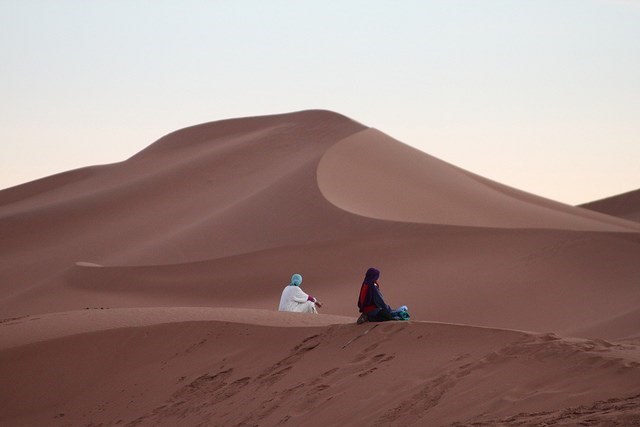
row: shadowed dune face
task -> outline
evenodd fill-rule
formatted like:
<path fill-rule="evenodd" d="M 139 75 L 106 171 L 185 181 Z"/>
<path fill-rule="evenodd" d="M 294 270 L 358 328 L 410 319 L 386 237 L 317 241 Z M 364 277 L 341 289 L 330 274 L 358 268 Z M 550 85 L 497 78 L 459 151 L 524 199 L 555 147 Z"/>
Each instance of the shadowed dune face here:
<path fill-rule="evenodd" d="M 580 207 L 618 217 L 629 220 L 640 222 L 640 189 L 618 195 L 595 201 L 580 205 Z"/>
<path fill-rule="evenodd" d="M 339 207 L 359 215 L 394 221 L 486 227 L 529 228 L 542 228 L 603 231 L 640 231 L 637 225 L 573 208 L 492 182 L 446 163 L 399 142 L 374 129 L 367 129 L 344 139 L 330 148 L 323 157 L 318 167 L 318 184 L 324 196 Z"/>
<path fill-rule="evenodd" d="M 365 270 L 372 265 L 381 268 L 386 297 L 392 305 L 409 304 L 413 318 L 543 331 L 576 331 L 589 336 L 592 325 L 602 337 L 619 338 L 634 335 L 635 325 L 619 329 L 621 314 L 638 310 L 637 279 L 640 275 L 640 224 L 549 201 L 481 178 L 416 150 L 338 114 L 325 111 L 306 111 L 297 113 L 214 122 L 173 132 L 124 162 L 69 172 L 0 192 L 0 311 L 4 317 L 95 307 L 202 305 L 275 309 L 283 286 L 293 272 L 303 273 L 305 290 L 324 301 L 327 314 L 354 315 L 355 298 Z"/>

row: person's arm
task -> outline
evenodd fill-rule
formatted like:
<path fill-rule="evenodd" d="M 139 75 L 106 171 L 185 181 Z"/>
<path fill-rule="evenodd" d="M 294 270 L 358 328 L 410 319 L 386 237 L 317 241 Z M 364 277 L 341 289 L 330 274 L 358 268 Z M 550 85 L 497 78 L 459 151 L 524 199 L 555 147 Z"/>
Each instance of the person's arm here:
<path fill-rule="evenodd" d="M 389 305 L 387 305 L 383 298 L 383 297 L 379 290 L 377 286 L 372 286 L 372 291 L 373 301 L 374 305 L 382 310 L 386 311 L 390 313 L 392 311 Z"/>
<path fill-rule="evenodd" d="M 303 291 L 298 287 L 296 287 L 296 292 L 293 297 L 294 301 L 298 302 L 299 303 L 304 303 L 309 300 L 311 300 L 309 298 L 310 296 Z"/>

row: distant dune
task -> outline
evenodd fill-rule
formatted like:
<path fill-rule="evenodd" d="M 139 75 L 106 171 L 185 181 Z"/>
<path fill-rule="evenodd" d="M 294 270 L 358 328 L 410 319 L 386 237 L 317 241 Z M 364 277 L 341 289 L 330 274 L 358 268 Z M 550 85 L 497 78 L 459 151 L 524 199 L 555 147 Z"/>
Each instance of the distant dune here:
<path fill-rule="evenodd" d="M 323 157 L 318 168 L 318 179 L 320 188 L 327 199 L 343 209 L 363 216 L 395 221 L 435 224 L 500 228 L 535 228 L 604 231 L 639 231 L 637 227 L 614 219 L 579 210 L 569 206 L 520 191 L 483 178 L 453 166 L 401 143 L 374 129 L 367 129 L 348 137 L 331 147 Z"/>
<path fill-rule="evenodd" d="M 624 198 L 625 211 L 571 207 L 493 182 L 414 149 L 378 131 L 334 112 L 314 110 L 279 115 L 233 119 L 199 125 L 173 132 L 124 162 L 71 171 L 0 191 L 0 367 L 2 378 L 0 424 L 17 425 L 254 425 L 340 424 L 435 425 L 455 423 L 551 423 L 569 419 L 632 420 L 639 414 L 640 336 L 640 231 L 635 194 Z M 380 286 L 391 305 L 408 304 L 413 322 L 355 326 L 357 292 L 366 268 L 381 269 Z M 275 313 L 283 286 L 294 272 L 304 275 L 303 289 L 323 300 L 322 317 Z"/>
<path fill-rule="evenodd" d="M 636 190 L 595 201 L 580 205 L 580 207 L 591 210 L 626 219 L 640 222 L 640 189 Z"/>

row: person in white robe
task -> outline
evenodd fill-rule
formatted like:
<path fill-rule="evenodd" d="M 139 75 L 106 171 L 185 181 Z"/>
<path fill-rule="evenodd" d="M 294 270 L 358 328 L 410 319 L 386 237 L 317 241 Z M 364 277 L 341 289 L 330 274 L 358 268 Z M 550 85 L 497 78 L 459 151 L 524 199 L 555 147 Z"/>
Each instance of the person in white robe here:
<path fill-rule="evenodd" d="M 284 288 L 282 293 L 279 307 L 279 311 L 299 312 L 308 313 L 317 313 L 317 308 L 323 305 L 314 297 L 305 293 L 300 287 L 302 283 L 302 276 L 299 274 L 294 274 L 289 285 Z"/>

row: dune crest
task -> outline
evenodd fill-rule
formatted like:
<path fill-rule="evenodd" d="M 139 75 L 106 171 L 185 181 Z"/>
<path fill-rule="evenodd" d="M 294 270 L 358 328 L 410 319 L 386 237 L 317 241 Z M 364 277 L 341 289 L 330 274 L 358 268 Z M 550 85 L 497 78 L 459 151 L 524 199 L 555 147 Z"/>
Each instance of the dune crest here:
<path fill-rule="evenodd" d="M 640 231 L 637 224 L 585 211 L 510 188 L 480 177 L 423 153 L 396 140 L 375 129 L 366 129 L 348 137 L 334 145 L 324 154 L 318 166 L 318 184 L 324 196 L 336 206 L 357 214 L 384 220 L 480 227 L 537 228 L 601 231 Z"/>

